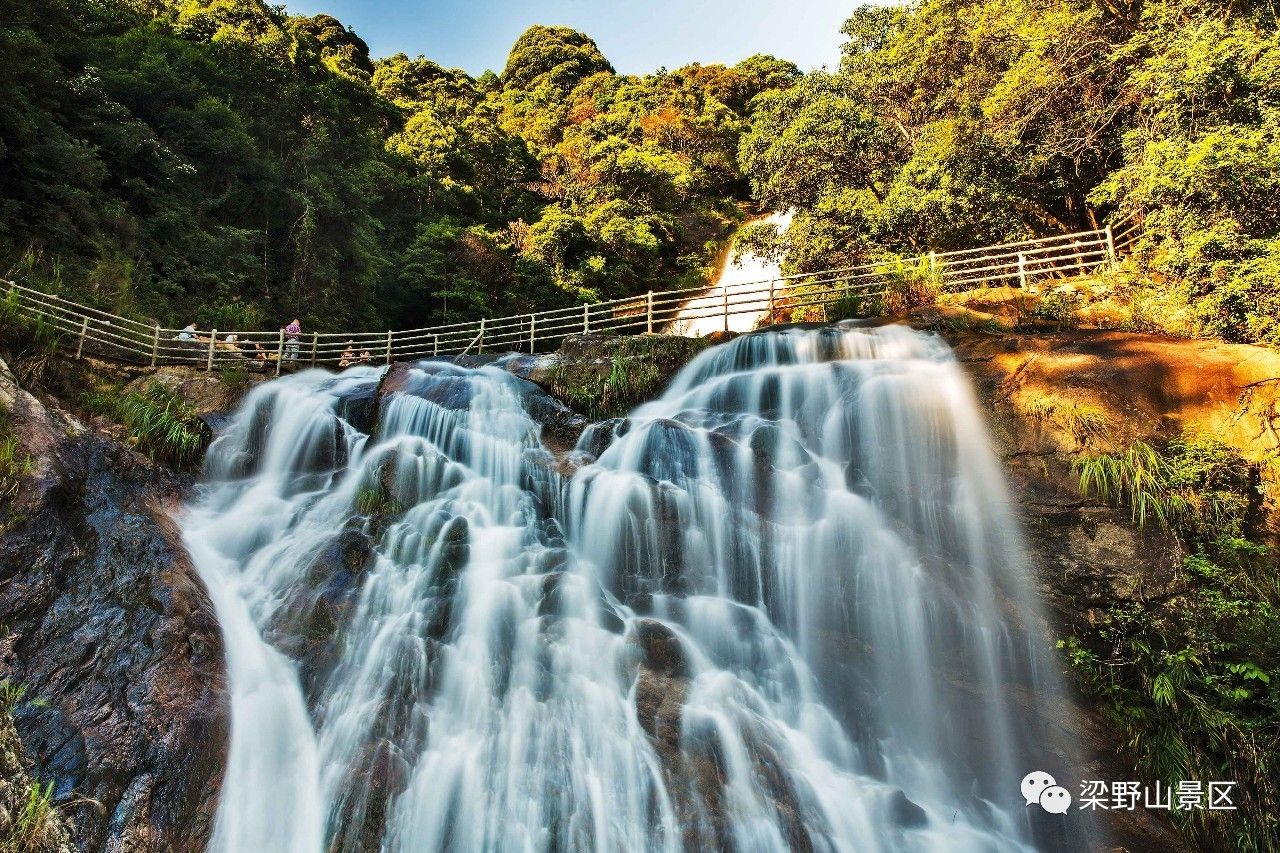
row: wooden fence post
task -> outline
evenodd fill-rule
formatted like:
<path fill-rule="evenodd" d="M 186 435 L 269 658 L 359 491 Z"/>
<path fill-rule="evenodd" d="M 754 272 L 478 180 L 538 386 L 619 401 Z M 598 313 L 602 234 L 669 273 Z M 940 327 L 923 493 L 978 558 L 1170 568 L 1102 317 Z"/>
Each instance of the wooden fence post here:
<path fill-rule="evenodd" d="M 1113 268 L 1117 265 L 1117 256 L 1112 226 L 1109 222 L 1105 228 L 1105 233 L 1109 266 Z"/>
<path fill-rule="evenodd" d="M 439 353 L 439 334 L 432 334 L 433 344 L 433 355 L 438 357 Z"/>
<path fill-rule="evenodd" d="M 1019 252 L 1017 257 L 1018 259 L 1018 271 L 1020 286 L 1024 291 L 1027 287 L 1026 266 L 1026 258 L 1025 253 Z"/>
<path fill-rule="evenodd" d="M 646 329 L 648 334 L 652 334 L 654 326 L 654 318 L 653 314 L 654 304 L 654 295 L 652 289 L 647 292 L 647 308 L 646 312 L 647 318 Z"/>
<path fill-rule="evenodd" d="M 530 326 L 529 339 L 530 355 L 534 354 L 536 350 L 536 314 L 530 313 Z"/>
<path fill-rule="evenodd" d="M 157 366 L 158 358 L 158 345 L 160 333 L 160 328 L 158 324 L 156 324 L 153 329 L 152 351 L 151 358 L 151 366 L 153 369 Z"/>
<path fill-rule="evenodd" d="M 583 334 L 589 334 L 589 305 L 584 302 L 583 309 Z"/>
<path fill-rule="evenodd" d="M 311 366 L 315 367 L 317 362 L 318 342 L 318 332 L 313 332 L 313 345 L 310 362 Z"/>
<path fill-rule="evenodd" d="M 211 330 L 211 332 L 206 367 L 207 372 L 211 372 L 214 361 L 215 349 L 218 332 L 216 328 Z"/>
<path fill-rule="evenodd" d="M 775 312 L 775 281 L 771 279 L 769 283 L 768 304 L 768 320 L 767 325 L 773 325 Z"/>
<path fill-rule="evenodd" d="M 483 352 L 486 327 L 486 318 L 481 317 L 478 339 L 477 353 Z"/>
<path fill-rule="evenodd" d="M 80 360 L 82 356 L 83 347 L 88 327 L 89 319 L 86 315 L 82 321 L 76 355 L 76 359 Z"/>
<path fill-rule="evenodd" d="M 284 347 L 284 329 L 281 327 L 278 337 L 278 343 L 276 367 L 275 373 L 277 377 L 281 375 Z"/>
<path fill-rule="evenodd" d="M 386 340 L 386 364 L 390 365 L 392 356 L 392 330 L 388 330 Z"/>
<path fill-rule="evenodd" d="M 727 334 L 729 330 L 729 298 L 727 285 L 725 285 L 722 290 L 723 301 L 723 331 Z"/>

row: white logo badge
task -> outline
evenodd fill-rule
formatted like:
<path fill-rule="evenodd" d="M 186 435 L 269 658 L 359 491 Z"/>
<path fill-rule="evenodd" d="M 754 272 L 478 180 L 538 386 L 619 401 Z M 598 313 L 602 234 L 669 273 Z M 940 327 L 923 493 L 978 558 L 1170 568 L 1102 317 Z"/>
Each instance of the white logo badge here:
<path fill-rule="evenodd" d="M 1058 786 L 1053 776 L 1045 771 L 1033 771 L 1025 776 L 1021 783 L 1021 792 L 1027 806 L 1037 803 L 1046 811 L 1053 814 L 1065 814 L 1071 806 L 1072 796 L 1065 788 Z"/>

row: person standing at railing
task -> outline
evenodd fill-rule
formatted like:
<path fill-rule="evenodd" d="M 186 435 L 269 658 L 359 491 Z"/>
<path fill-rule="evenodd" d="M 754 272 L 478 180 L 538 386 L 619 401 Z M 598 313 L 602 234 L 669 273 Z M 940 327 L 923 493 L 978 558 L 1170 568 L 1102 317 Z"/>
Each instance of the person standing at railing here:
<path fill-rule="evenodd" d="M 284 357 L 288 360 L 296 360 L 299 352 L 301 329 L 300 321 L 295 317 L 284 329 L 286 343 Z"/>

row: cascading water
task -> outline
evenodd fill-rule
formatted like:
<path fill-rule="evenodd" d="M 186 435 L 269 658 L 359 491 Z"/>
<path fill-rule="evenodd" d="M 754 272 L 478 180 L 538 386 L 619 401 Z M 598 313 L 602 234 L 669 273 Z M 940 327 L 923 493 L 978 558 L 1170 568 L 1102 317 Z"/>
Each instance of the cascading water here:
<path fill-rule="evenodd" d="M 554 405 L 532 385 L 493 365 L 472 370 L 434 361 L 396 372 L 375 395 L 381 371 L 358 367 L 338 377 L 312 370 L 252 391 L 231 428 L 209 451 L 207 491 L 185 519 L 185 537 L 214 598 L 226 637 L 233 718 L 229 764 L 211 850 L 1015 850 L 1062 846 L 1061 827 L 1037 825 L 1018 795 L 1018 781 L 1047 750 L 1042 710 L 1057 701 L 1056 686 L 1028 623 L 1036 611 L 1004 489 L 965 379 L 942 341 L 908 329 L 851 327 L 752 334 L 706 352 L 682 371 L 666 394 L 624 420 L 591 427 L 566 461 L 544 449 L 533 413 Z"/>
<path fill-rule="evenodd" d="M 748 332 L 757 328 L 768 313 L 767 283 L 782 276 L 781 262 L 775 258 L 763 257 L 752 252 L 743 252 L 739 257 L 735 244 L 727 252 L 713 285 L 707 291 L 689 300 L 681 307 L 672 324 L 672 332 L 692 337 L 699 337 L 721 331 Z M 771 225 L 785 234 L 794 216 L 791 212 L 783 212 L 761 217 L 748 224 Z M 723 310 L 727 302 L 730 312 L 726 318 Z"/>

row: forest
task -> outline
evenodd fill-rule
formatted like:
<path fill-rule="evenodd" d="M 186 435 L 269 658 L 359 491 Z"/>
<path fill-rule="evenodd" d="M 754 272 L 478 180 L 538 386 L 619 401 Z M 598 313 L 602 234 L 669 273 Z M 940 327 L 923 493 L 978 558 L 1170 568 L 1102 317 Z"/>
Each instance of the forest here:
<path fill-rule="evenodd" d="M 1280 343 L 1280 48 L 1274 3 L 1173 0 L 937 0 L 851 9 L 841 67 L 802 74 L 792 62 L 758 55 L 731 67 L 699 64 L 638 76 L 618 74 L 590 37 L 563 27 L 533 27 L 514 44 L 504 69 L 475 78 L 420 57 L 372 58 L 361 38 L 330 16 L 296 17 L 258 0 L 2 0 L 0 81 L 8 94 L 0 103 L 0 271 L 129 315 L 234 328 L 272 328 L 296 312 L 312 328 L 404 328 L 585 302 L 701 282 L 736 225 L 752 211 L 794 209 L 796 223 L 785 236 L 750 228 L 742 245 L 780 253 L 790 272 L 1094 227 L 1106 220 L 1142 223 L 1136 298 L 1153 330 Z"/>
<path fill-rule="evenodd" d="M 739 154 L 760 204 L 771 209 L 795 209 L 797 219 L 787 235 L 756 233 L 754 242 L 785 253 L 791 271 L 817 270 L 884 252 L 921 253 L 1099 227 L 1104 220 L 1141 223 L 1133 298 L 1149 331 L 1280 344 L 1280 40 L 1274 2 L 1166 0 L 927 0 L 902 6 L 862 6 L 847 20 L 843 63 L 835 73 L 811 72 L 796 86 L 762 95 Z"/>
<path fill-rule="evenodd" d="M 801 75 L 793 64 L 759 55 L 732 67 L 699 65 L 637 77 L 617 74 L 590 38 L 566 28 L 533 27 L 516 42 L 504 70 L 477 78 L 404 54 L 374 61 L 361 39 L 330 16 L 295 17 L 257 0 L 170 3 L 144 0 L 2 0 L 0 129 L 0 274 L 70 293 L 95 306 L 172 325 L 192 321 L 223 328 L 273 328 L 297 315 L 308 328 L 402 328 L 595 300 L 702 279 L 750 199 L 736 153 L 756 95 L 793 84 Z"/>

